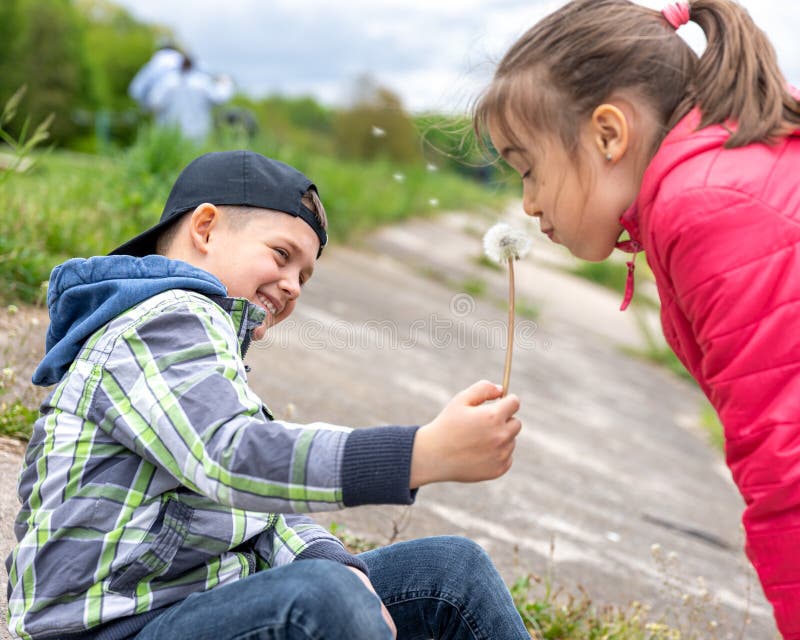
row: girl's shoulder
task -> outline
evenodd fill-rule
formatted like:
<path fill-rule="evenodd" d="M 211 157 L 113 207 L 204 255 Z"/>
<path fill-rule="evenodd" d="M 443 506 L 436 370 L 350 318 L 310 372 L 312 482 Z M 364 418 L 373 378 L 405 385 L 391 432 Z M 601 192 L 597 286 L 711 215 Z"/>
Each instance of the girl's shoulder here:
<path fill-rule="evenodd" d="M 649 182 L 648 188 L 658 193 L 658 200 L 663 202 L 695 192 L 696 197 L 702 198 L 705 191 L 730 191 L 739 197 L 746 196 L 781 209 L 800 197 L 800 172 L 796 171 L 800 163 L 800 131 L 779 140 L 774 144 L 755 143 L 731 149 L 724 147 L 731 131 L 722 125 L 713 125 L 702 129 L 684 129 L 681 135 L 669 135 L 651 163 L 645 182 Z"/>

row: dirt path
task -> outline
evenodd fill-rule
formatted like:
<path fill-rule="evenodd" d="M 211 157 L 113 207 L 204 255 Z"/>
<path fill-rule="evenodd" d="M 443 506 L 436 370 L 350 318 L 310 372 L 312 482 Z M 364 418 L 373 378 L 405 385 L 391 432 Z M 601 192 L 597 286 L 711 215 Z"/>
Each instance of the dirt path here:
<path fill-rule="evenodd" d="M 716 638 L 739 638 L 745 617 L 752 619 L 742 638 L 768 639 L 776 636 L 771 614 L 741 550 L 740 501 L 719 453 L 710 448 L 696 425 L 702 399 L 696 389 L 657 367 L 625 355 L 622 348 L 641 348 L 643 341 L 633 315 L 618 313 L 619 297 L 556 269 L 570 259 L 537 237 L 533 256 L 518 267 L 518 293 L 524 308 L 541 310 L 535 320 L 520 317 L 511 387 L 522 398 L 523 433 L 519 439 L 513 469 L 500 480 L 471 486 L 452 484 L 423 488 L 413 508 L 365 507 L 318 517 L 321 522 L 342 524 L 349 533 L 377 542 L 446 533 L 467 534 L 486 547 L 509 582 L 529 572 L 549 576 L 574 593 L 579 583 L 596 603 L 626 604 L 634 599 L 683 616 L 685 630 L 697 630 L 712 620 L 718 624 Z M 480 378 L 500 379 L 503 363 L 505 273 L 479 265 L 480 234 L 492 223 L 480 217 L 455 214 L 385 229 L 368 238 L 360 248 L 333 248 L 327 251 L 294 316 L 276 329 L 270 339 L 250 350 L 251 383 L 278 416 L 300 421 L 322 419 L 348 425 L 420 423 L 431 419 L 454 392 Z M 17 455 L 0 450 L 2 541 L 4 555 L 10 545 Z"/>

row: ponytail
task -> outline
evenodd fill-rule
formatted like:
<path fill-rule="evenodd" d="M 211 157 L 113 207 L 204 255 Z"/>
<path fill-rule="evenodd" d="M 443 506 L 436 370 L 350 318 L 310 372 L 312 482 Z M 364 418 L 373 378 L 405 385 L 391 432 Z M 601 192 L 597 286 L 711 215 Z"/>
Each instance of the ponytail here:
<path fill-rule="evenodd" d="M 699 25 L 706 35 L 707 47 L 696 66 L 693 81 L 692 101 L 701 109 L 701 127 L 734 121 L 737 129 L 732 133 L 725 146 L 729 148 L 743 146 L 753 142 L 770 142 L 800 127 L 800 105 L 791 95 L 788 86 L 779 69 L 775 51 L 765 34 L 758 28 L 744 8 L 729 0 L 694 0 L 691 4 L 691 20 Z"/>

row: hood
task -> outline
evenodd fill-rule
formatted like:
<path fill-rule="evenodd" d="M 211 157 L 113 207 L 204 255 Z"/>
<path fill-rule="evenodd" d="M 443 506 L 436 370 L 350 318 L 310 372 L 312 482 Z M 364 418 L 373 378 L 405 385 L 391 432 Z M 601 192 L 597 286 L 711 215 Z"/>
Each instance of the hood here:
<path fill-rule="evenodd" d="M 727 123 L 728 126 L 710 125 L 698 130 L 701 120 L 701 112 L 696 107 L 680 121 L 665 137 L 644 173 L 639 193 L 634 203 L 622 216 L 620 222 L 635 243 L 641 248 L 639 229 L 641 212 L 647 211 L 657 195 L 665 177 L 679 165 L 696 156 L 715 149 L 721 149 L 730 136 L 730 132 L 736 128 L 735 123 Z M 741 175 L 742 182 L 748 181 L 749 177 L 746 172 Z M 788 135 L 800 137 L 800 128 Z"/>
<path fill-rule="evenodd" d="M 681 120 L 665 137 L 647 168 L 644 174 L 638 195 L 632 206 L 621 216 L 621 223 L 638 249 L 641 250 L 641 242 L 639 234 L 639 212 L 647 209 L 655 198 L 663 178 L 677 166 L 692 157 L 708 150 L 721 147 L 730 135 L 730 131 L 719 125 L 714 125 L 697 130 L 702 115 L 698 109 L 694 109 Z"/>
<path fill-rule="evenodd" d="M 620 309 L 625 310 L 633 298 L 634 280 L 633 276 L 635 253 L 644 250 L 641 234 L 642 217 L 650 211 L 666 177 L 677 167 L 694 157 L 716 149 L 721 149 L 730 136 L 731 130 L 735 129 L 735 124 L 730 122 L 725 126 L 713 124 L 698 130 L 701 120 L 701 112 L 696 107 L 682 119 L 665 137 L 644 173 L 638 195 L 633 203 L 621 216 L 619 222 L 628 235 L 628 239 L 618 241 L 615 247 L 623 251 L 634 254 L 634 259 L 627 262 L 628 272 L 624 296 Z M 745 183 L 751 178 L 745 172 L 740 175 L 732 174 L 728 176 L 728 186 L 736 186 L 730 181 L 738 179 Z M 800 136 L 800 128 L 789 135 Z M 747 191 L 747 185 L 742 184 L 743 190 Z"/>
<path fill-rule="evenodd" d="M 213 275 L 187 263 L 156 255 L 142 258 L 127 256 L 104 256 L 85 259 L 72 259 L 56 267 L 51 273 L 47 297 L 50 325 L 47 333 L 45 355 L 32 377 L 33 384 L 45 386 L 57 383 L 68 369 L 87 339 L 98 329 L 129 308 L 168 289 L 187 289 L 207 295 L 222 296 L 227 294 L 224 285 Z"/>

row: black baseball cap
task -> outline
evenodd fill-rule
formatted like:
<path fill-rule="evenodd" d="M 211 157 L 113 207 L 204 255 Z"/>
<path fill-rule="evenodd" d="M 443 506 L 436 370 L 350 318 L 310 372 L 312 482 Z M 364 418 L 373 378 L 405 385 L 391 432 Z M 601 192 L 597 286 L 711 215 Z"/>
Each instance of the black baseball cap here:
<path fill-rule="evenodd" d="M 320 242 L 319 256 L 327 242 L 327 234 L 314 213 L 302 203 L 302 197 L 310 189 L 316 190 L 315 185 L 305 176 L 291 166 L 251 151 L 239 150 L 207 153 L 193 160 L 180 174 L 174 184 L 167 200 L 159 222 L 144 232 L 110 252 L 110 255 L 126 255 L 142 257 L 156 253 L 156 241 L 162 231 L 183 214 L 204 203 L 219 205 L 248 206 L 280 211 L 302 219 L 313 229 Z"/>

